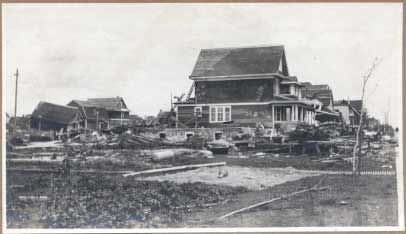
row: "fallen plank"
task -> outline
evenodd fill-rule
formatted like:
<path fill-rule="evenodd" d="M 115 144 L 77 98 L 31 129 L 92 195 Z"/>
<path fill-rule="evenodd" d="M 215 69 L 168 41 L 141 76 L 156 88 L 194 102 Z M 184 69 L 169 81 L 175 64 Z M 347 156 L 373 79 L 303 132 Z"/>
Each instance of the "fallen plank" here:
<path fill-rule="evenodd" d="M 168 168 L 155 169 L 137 172 L 126 174 L 122 175 L 125 177 L 134 176 L 139 176 L 148 175 L 156 173 L 171 172 L 181 170 L 185 170 L 196 169 L 202 167 L 209 167 L 222 166 L 226 165 L 226 162 L 220 162 L 218 163 L 198 164 L 189 165 L 172 167 Z"/>
<path fill-rule="evenodd" d="M 240 209 L 226 214 L 218 218 L 219 219 L 223 219 L 230 216 L 255 208 L 280 200 L 283 200 L 296 195 L 310 191 L 315 191 L 324 190 L 328 188 L 329 188 L 329 186 L 325 186 L 325 187 L 316 188 L 312 188 L 298 191 L 285 196 L 280 197 L 254 204 L 250 206 L 246 207 Z"/>
<path fill-rule="evenodd" d="M 48 196 L 18 196 L 18 199 L 24 201 L 47 201 L 49 199 Z"/>
<path fill-rule="evenodd" d="M 19 168 L 7 168 L 7 171 L 11 172 L 30 173 L 61 173 L 62 171 L 63 170 L 49 169 L 39 169 L 31 168 L 33 169 Z M 134 171 L 115 171 L 97 170 L 71 170 L 70 172 L 74 173 L 91 174 L 125 174 L 134 173 Z"/>
<path fill-rule="evenodd" d="M 45 164 L 50 165 L 48 164 L 60 165 L 62 164 L 62 160 L 54 159 L 37 159 L 23 158 L 20 158 L 16 159 L 7 159 L 6 162 L 9 163 L 16 163 L 14 164 L 23 163 L 28 163 L 41 164 Z"/>
<path fill-rule="evenodd" d="M 33 169 L 21 168 L 7 168 L 7 172 L 11 172 L 28 173 L 58 173 L 62 172 L 60 170 L 52 169 L 39 169 L 31 168 Z"/>

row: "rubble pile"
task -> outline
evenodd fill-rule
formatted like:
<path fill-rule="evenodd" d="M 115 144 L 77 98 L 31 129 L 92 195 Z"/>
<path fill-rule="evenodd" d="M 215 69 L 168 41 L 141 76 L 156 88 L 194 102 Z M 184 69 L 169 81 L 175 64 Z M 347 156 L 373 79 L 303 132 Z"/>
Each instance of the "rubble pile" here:
<path fill-rule="evenodd" d="M 130 178 L 124 181 L 116 181 L 113 177 L 87 176 L 82 176 L 69 185 L 64 179 L 60 178 L 55 180 L 55 184 L 57 193 L 53 194 L 52 199 L 49 200 L 48 209 L 43 220 L 46 227 L 55 228 L 128 228 L 136 226 L 140 228 L 153 227 L 167 227 L 181 221 L 184 216 L 194 210 L 212 206 L 216 204 L 229 201 L 229 196 L 248 191 L 245 188 L 214 185 L 210 185 L 202 183 L 192 183 L 178 184 L 171 182 L 143 181 L 134 180 Z"/>
<path fill-rule="evenodd" d="M 326 141 L 330 139 L 332 137 L 333 133 L 324 129 L 313 126 L 305 125 L 299 125 L 296 129 L 290 132 L 289 133 L 289 140 L 294 141 L 298 141 L 300 142 L 312 140 Z"/>

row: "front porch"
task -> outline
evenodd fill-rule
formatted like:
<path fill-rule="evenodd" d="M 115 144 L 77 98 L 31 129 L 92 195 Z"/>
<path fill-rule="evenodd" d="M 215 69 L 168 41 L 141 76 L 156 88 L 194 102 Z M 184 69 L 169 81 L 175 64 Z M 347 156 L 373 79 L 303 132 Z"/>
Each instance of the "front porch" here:
<path fill-rule="evenodd" d="M 315 116 L 315 112 L 313 108 L 302 104 L 274 104 L 271 106 L 272 110 L 273 128 L 278 125 L 282 129 L 287 130 L 291 130 L 295 128 L 299 124 L 304 124 L 315 125 L 316 123 Z"/>

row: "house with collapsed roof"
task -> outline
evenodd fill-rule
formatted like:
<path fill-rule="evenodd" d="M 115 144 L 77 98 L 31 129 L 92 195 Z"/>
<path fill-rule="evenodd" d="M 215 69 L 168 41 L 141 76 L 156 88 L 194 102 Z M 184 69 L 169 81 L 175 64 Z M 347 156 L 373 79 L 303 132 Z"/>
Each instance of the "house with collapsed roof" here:
<path fill-rule="evenodd" d="M 340 122 L 340 113 L 334 110 L 334 102 L 333 93 L 328 84 L 314 85 L 309 82 L 302 82 L 302 97 L 309 100 L 313 102 L 316 113 L 315 119 L 321 123 L 328 122 Z"/>
<path fill-rule="evenodd" d="M 340 112 L 343 120 L 346 125 L 352 127 L 358 127 L 360 123 L 360 116 L 362 112 L 361 110 L 362 108 L 362 100 L 339 100 L 334 103 L 334 108 L 335 110 Z"/>
<path fill-rule="evenodd" d="M 73 100 L 67 104 L 68 106 L 77 107 L 82 114 L 84 119 L 81 124 L 81 127 L 92 129 L 103 129 L 110 128 L 116 126 L 123 125 L 127 125 L 131 122 L 129 116 L 130 111 L 124 101 L 122 97 L 115 97 L 111 98 L 90 98 L 86 100 Z"/>
<path fill-rule="evenodd" d="M 185 100 L 180 100 L 175 103 L 177 127 L 223 127 L 231 125 L 254 127 L 260 124 L 266 127 L 272 127 L 279 126 L 283 129 L 294 129 L 299 123 L 315 124 L 315 110 L 311 103 L 302 98 L 302 85 L 295 76 L 289 74 L 284 46 L 259 46 L 257 47 L 227 48 L 205 49 L 201 50 L 191 75 L 188 77 L 194 82 Z"/>
<path fill-rule="evenodd" d="M 57 132 L 61 131 L 65 132 L 81 128 L 80 127 L 80 123 L 81 115 L 78 108 L 69 106 L 59 105 L 47 102 L 40 101 L 36 107 L 33 112 L 31 116 L 31 128 L 46 131 L 52 130 Z"/>

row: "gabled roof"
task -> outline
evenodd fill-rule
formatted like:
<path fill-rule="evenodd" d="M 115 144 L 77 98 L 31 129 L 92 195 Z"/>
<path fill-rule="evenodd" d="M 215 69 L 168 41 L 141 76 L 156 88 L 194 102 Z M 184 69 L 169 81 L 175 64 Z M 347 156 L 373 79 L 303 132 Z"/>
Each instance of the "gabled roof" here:
<path fill-rule="evenodd" d="M 304 84 L 303 82 L 304 87 L 302 87 L 302 96 L 309 99 L 316 99 L 320 100 L 323 104 L 323 106 L 329 106 L 331 101 L 333 100 L 333 95 L 332 91 L 329 87 L 328 85 L 312 85 L 308 83 Z"/>
<path fill-rule="evenodd" d="M 362 100 L 348 100 L 342 99 L 344 100 L 341 100 L 334 102 L 334 105 L 340 106 L 344 105 L 348 105 L 352 106 L 355 110 L 360 111 L 361 109 L 362 104 Z"/>
<path fill-rule="evenodd" d="M 114 111 L 119 111 L 122 109 L 127 109 L 127 107 L 122 97 L 114 97 L 112 98 L 90 98 L 85 101 L 86 100 L 74 100 L 70 103 L 75 102 L 81 106 L 88 107 L 92 107 L 103 108 L 107 110 Z"/>
<path fill-rule="evenodd" d="M 104 108 L 91 107 L 87 106 L 83 106 L 83 108 L 82 109 L 87 119 L 97 119 L 97 118 L 101 120 L 101 119 L 108 120 L 109 118 L 107 112 Z"/>
<path fill-rule="evenodd" d="M 225 48 L 207 49 L 201 50 L 191 75 L 190 78 L 195 79 L 199 77 L 234 76 L 248 75 L 273 74 L 281 73 L 285 76 L 289 76 L 285 55 L 284 48 L 283 46 L 261 46 L 259 47 Z"/>
<path fill-rule="evenodd" d="M 326 84 L 314 85 L 309 82 L 303 82 L 301 83 L 304 87 L 305 88 L 309 90 L 330 90 L 330 89 L 329 85 Z"/>
<path fill-rule="evenodd" d="M 349 104 L 353 107 L 360 113 L 361 113 L 362 104 L 362 100 L 349 100 Z"/>
<path fill-rule="evenodd" d="M 68 106 L 77 107 L 83 116 L 87 119 L 95 119 L 99 118 L 101 120 L 107 120 L 109 119 L 108 114 L 105 108 L 101 108 L 92 106 L 89 106 L 86 102 L 86 101 L 77 100 L 73 100 L 67 104 Z"/>
<path fill-rule="evenodd" d="M 335 104 L 333 105 L 340 106 L 349 106 L 356 114 L 360 114 L 361 113 L 362 101 L 363 100 L 348 100 L 348 101 L 343 99 L 333 103 Z"/>
<path fill-rule="evenodd" d="M 54 104 L 46 102 L 40 102 L 36 107 L 33 112 L 32 115 L 33 118 L 38 118 L 49 121 L 64 124 L 69 124 L 75 121 L 76 121 L 77 116 L 79 115 L 79 111 L 78 108 L 74 107 L 67 106 Z"/>

